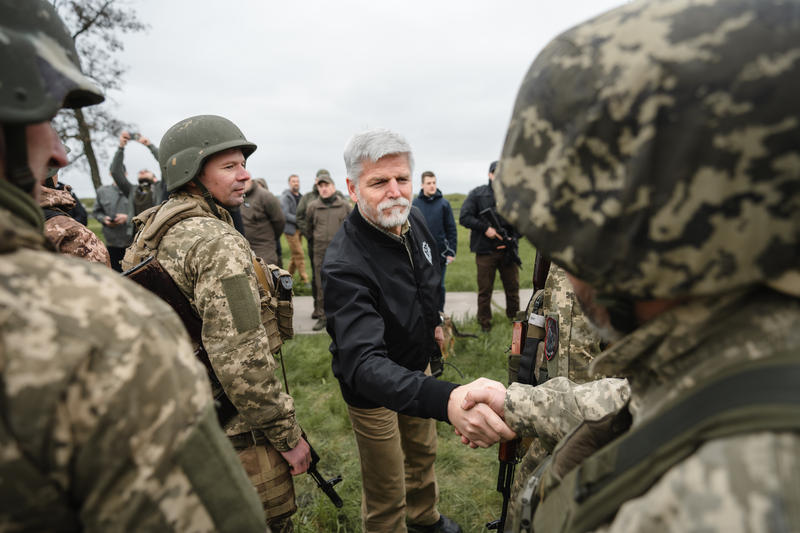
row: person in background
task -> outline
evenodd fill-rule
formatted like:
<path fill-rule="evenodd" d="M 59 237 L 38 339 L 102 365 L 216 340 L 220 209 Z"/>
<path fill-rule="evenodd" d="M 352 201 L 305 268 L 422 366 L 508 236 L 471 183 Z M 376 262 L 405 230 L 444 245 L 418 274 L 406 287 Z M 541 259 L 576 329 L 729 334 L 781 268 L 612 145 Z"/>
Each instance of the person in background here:
<path fill-rule="evenodd" d="M 114 182 L 113 184 L 101 186 L 96 192 L 97 196 L 92 216 L 101 223 L 104 240 L 110 257 L 111 267 L 118 272 L 122 272 L 121 261 L 125 253 L 125 249 L 132 243 L 132 222 L 129 218 L 129 202 L 127 197 Z"/>
<path fill-rule="evenodd" d="M 519 310 L 519 265 L 512 260 L 508 247 L 516 248 L 517 231 L 501 217 L 496 217 L 502 228 L 495 227 L 493 222 L 487 215 L 487 210 L 494 210 L 497 205 L 492 187 L 497 161 L 490 163 L 488 175 L 489 182 L 470 191 L 461 208 L 459 221 L 461 225 L 471 230 L 470 235 L 470 250 L 474 253 L 477 268 L 478 304 L 477 318 L 482 330 L 487 333 L 491 328 L 492 313 L 491 304 L 495 273 L 499 271 L 506 298 L 506 316 L 513 320 Z M 502 233 L 506 234 L 509 240 L 503 238 Z"/>
<path fill-rule="evenodd" d="M 90 230 L 83 224 L 73 218 L 70 213 L 75 207 L 75 197 L 69 189 L 58 189 L 58 168 L 51 167 L 44 184 L 40 187 L 39 204 L 45 216 L 44 234 L 58 252 L 78 257 L 110 267 L 110 258 L 109 253 L 102 241 Z"/>
<path fill-rule="evenodd" d="M 130 220 L 152 206 L 160 204 L 165 198 L 165 191 L 154 173 L 148 169 L 143 169 L 138 172 L 137 184 L 130 183 L 127 178 L 127 171 L 124 164 L 124 150 L 129 140 L 135 140 L 146 147 L 158 162 L 158 147 L 151 143 L 149 139 L 138 133 L 131 134 L 124 130 L 120 135 L 118 148 L 112 160 L 110 167 L 110 173 L 115 183 L 120 190 L 128 199 L 128 216 Z"/>
<path fill-rule="evenodd" d="M 322 291 L 321 270 L 327 248 L 336 233 L 351 210 L 350 204 L 339 195 L 335 195 L 336 189 L 332 179 L 328 174 L 322 174 L 317 179 L 315 184 L 320 197 L 310 202 L 306 211 L 306 217 L 307 231 L 312 237 L 315 265 L 313 270 L 318 293 L 315 302 L 316 307 L 315 311 L 319 317 L 312 329 L 318 331 L 325 328 L 326 322 L 324 307 L 324 295 Z"/>
<path fill-rule="evenodd" d="M 291 252 L 291 257 L 288 270 L 291 275 L 298 271 L 302 283 L 307 286 L 309 283 L 309 279 L 305 265 L 305 257 L 302 245 L 302 233 L 298 231 L 296 214 L 298 206 L 303 196 L 300 192 L 300 180 L 297 175 L 293 174 L 288 177 L 289 187 L 282 192 L 280 200 L 281 206 L 286 222 L 284 229 L 284 233 Z"/>
<path fill-rule="evenodd" d="M 455 260 L 457 249 L 457 229 L 451 206 L 448 200 L 444 198 L 437 186 L 437 179 L 433 171 L 424 171 L 421 176 L 422 186 L 418 195 L 413 201 L 413 205 L 421 210 L 425 219 L 426 223 L 436 242 L 441 270 L 441 297 L 439 307 L 439 312 L 444 312 L 445 296 L 445 276 L 447 265 Z"/>
<path fill-rule="evenodd" d="M 285 224 L 285 218 L 281 209 L 280 202 L 272 193 L 267 190 L 261 179 L 250 179 L 245 186 L 245 194 L 243 203 L 239 207 L 245 230 L 244 234 L 256 255 L 260 257 L 268 264 L 279 264 L 280 257 L 278 253 L 277 246 Z"/>

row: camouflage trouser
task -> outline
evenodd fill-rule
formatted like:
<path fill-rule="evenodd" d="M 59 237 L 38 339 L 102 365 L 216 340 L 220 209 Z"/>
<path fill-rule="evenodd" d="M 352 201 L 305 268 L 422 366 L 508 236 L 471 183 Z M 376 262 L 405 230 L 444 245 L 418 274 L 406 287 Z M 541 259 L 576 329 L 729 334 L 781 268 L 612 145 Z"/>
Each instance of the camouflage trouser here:
<path fill-rule="evenodd" d="M 290 533 L 294 531 L 291 516 L 297 511 L 293 482 L 288 465 L 279 452 L 268 443 L 249 446 L 243 449 L 234 442 L 239 458 L 247 474 L 257 491 L 262 503 L 270 530 L 274 533 Z"/>

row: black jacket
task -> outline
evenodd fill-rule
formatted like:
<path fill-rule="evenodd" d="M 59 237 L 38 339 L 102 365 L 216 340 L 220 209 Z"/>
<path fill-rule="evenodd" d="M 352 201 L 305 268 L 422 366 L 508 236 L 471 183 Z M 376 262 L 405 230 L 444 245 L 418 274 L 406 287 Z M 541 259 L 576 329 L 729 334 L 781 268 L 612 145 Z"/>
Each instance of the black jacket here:
<path fill-rule="evenodd" d="M 485 217 L 480 215 L 481 211 L 487 208 L 497 206 L 490 180 L 488 185 L 478 186 L 470 192 L 461 207 L 459 221 L 461 225 L 471 230 L 470 239 L 470 250 L 477 254 L 486 254 L 491 253 L 504 244 L 501 239 L 491 239 L 485 236 L 485 232 L 491 224 Z M 504 219 L 498 215 L 499 220 L 508 235 L 517 239 L 519 235 L 515 228 Z"/>
<path fill-rule="evenodd" d="M 449 201 L 443 197 L 441 192 L 438 188 L 432 197 L 427 197 L 421 189 L 419 194 L 413 201 L 413 205 L 421 210 L 428 228 L 435 239 L 439 253 L 440 264 L 445 264 L 445 255 L 456 256 L 457 246 L 457 228 Z"/>
<path fill-rule="evenodd" d="M 409 239 L 413 268 L 406 247 L 366 222 L 355 207 L 334 237 L 326 252 L 322 272 L 322 280 L 327 329 L 332 339 L 331 347 L 333 372 L 339 381 L 344 400 L 351 406 L 363 408 L 385 407 L 404 414 L 447 421 L 447 402 L 451 392 L 457 385 L 426 376 L 424 371 L 432 355 L 440 353 L 434 338 L 434 328 L 440 324 L 438 309 L 441 271 L 438 260 L 431 255 L 436 252 L 434 241 L 419 210 L 413 207 L 409 218 L 410 228 L 404 238 Z"/>

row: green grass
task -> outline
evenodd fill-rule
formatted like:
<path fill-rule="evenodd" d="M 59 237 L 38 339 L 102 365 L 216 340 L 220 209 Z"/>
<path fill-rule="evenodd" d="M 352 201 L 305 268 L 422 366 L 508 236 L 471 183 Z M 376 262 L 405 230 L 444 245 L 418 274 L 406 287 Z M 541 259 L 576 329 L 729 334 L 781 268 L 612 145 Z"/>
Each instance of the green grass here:
<path fill-rule="evenodd" d="M 295 400 L 297 418 L 306 431 L 310 441 L 321 457 L 320 472 L 327 478 L 340 473 L 345 480 L 335 487 L 345 504 L 341 510 L 336 509 L 316 486 L 308 475 L 294 478 L 299 509 L 294 519 L 297 532 L 360 532 L 360 507 L 361 489 L 359 460 L 345 404 L 341 397 L 337 380 L 332 376 L 328 346 L 331 340 L 326 334 L 316 335 L 301 335 L 285 344 L 283 350 L 291 394 Z M 460 523 L 465 532 L 484 532 L 486 522 L 498 517 L 502 500 L 496 489 L 497 463 L 497 448 L 471 449 L 461 444 L 450 425 L 439 422 L 438 427 L 439 440 L 436 467 L 441 496 L 439 510 Z M 494 316 L 495 326 L 490 333 L 477 339 L 456 338 L 455 355 L 446 360 L 464 374 L 463 379 L 452 366 L 446 365 L 443 379 L 458 383 L 467 383 L 482 375 L 506 383 L 506 351 L 510 343 L 511 327 L 503 315 Z"/>

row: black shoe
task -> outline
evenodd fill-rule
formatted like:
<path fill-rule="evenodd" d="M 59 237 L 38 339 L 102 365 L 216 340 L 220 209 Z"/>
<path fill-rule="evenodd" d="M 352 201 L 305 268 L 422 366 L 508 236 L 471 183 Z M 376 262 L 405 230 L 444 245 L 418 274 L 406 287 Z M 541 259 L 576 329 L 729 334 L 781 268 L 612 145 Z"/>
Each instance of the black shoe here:
<path fill-rule="evenodd" d="M 462 533 L 461 527 L 451 519 L 440 513 L 440 518 L 436 523 L 426 526 L 415 525 L 409 524 L 407 529 L 409 533 Z"/>
<path fill-rule="evenodd" d="M 326 318 L 322 317 L 324 318 L 319 318 L 312 328 L 313 331 L 318 331 L 324 329 L 326 326 Z"/>
<path fill-rule="evenodd" d="M 317 319 L 321 318 L 322 314 L 319 312 L 318 311 L 314 311 L 313 313 L 312 311 L 311 318 L 313 319 Z"/>
<path fill-rule="evenodd" d="M 481 331 L 484 333 L 489 333 L 491 330 L 491 325 L 481 325 Z"/>

